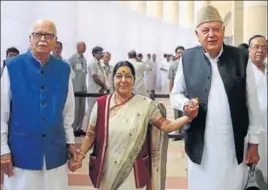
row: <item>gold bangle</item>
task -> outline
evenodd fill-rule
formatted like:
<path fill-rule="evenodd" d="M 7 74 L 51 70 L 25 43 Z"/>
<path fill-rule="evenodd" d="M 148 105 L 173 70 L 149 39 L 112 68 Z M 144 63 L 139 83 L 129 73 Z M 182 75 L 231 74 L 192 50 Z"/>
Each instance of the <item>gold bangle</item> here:
<path fill-rule="evenodd" d="M 86 157 L 84 153 L 80 151 L 79 150 L 79 154 L 83 156 L 84 159 Z"/>

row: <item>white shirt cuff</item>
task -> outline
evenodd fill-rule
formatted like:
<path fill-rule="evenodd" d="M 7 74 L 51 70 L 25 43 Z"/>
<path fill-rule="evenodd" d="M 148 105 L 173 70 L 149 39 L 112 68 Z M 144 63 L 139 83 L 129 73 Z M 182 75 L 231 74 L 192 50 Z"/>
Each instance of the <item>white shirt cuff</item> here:
<path fill-rule="evenodd" d="M 10 150 L 8 145 L 2 145 L 1 148 L 1 156 L 6 154 L 10 153 Z"/>
<path fill-rule="evenodd" d="M 75 144 L 75 139 L 74 132 L 72 128 L 71 128 L 67 131 L 66 132 L 66 143 L 69 144 Z"/>
<path fill-rule="evenodd" d="M 252 144 L 259 144 L 259 135 L 257 134 L 249 134 L 248 142 Z"/>

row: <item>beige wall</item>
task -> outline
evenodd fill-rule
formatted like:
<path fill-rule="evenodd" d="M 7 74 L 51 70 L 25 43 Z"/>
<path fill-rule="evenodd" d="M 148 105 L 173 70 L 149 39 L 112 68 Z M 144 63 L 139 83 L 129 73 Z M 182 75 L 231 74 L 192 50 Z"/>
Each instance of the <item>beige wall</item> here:
<path fill-rule="evenodd" d="M 225 36 L 233 36 L 234 41 L 234 45 L 239 45 L 240 43 L 247 42 L 250 37 L 255 34 L 259 34 L 263 35 L 267 37 L 267 1 L 250 1 L 244 0 L 246 1 L 172 1 L 167 2 L 163 1 L 121 1 L 120 3 L 140 12 L 142 12 L 148 16 L 149 16 L 161 19 L 169 23 L 177 25 L 188 28 L 193 28 L 195 24 L 196 16 L 198 11 L 202 6 L 210 4 L 218 9 L 221 16 L 225 23 Z"/>
<path fill-rule="evenodd" d="M 244 1 L 244 15 L 243 13 L 244 19 L 243 30 L 244 42 L 247 42 L 249 38 L 253 36 L 254 35 L 259 34 L 265 36 L 267 39 L 267 1 L 254 1 L 256 2 L 248 1 Z"/>
<path fill-rule="evenodd" d="M 225 24 L 225 35 L 227 36 L 231 36 L 233 35 L 232 26 L 232 21 L 230 13 L 232 12 L 232 1 L 211 1 L 210 4 L 211 5 L 217 8 L 223 20 L 227 22 L 223 23 Z M 228 17 L 226 20 L 226 16 Z"/>

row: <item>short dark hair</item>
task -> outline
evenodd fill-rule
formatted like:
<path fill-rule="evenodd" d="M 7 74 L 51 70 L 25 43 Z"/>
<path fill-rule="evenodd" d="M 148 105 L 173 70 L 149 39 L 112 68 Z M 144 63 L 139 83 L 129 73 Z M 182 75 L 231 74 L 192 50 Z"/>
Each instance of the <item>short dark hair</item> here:
<path fill-rule="evenodd" d="M 247 49 L 249 48 L 249 45 L 245 43 L 243 43 L 239 45 L 238 48 Z"/>
<path fill-rule="evenodd" d="M 137 56 L 136 51 L 134 50 L 132 50 L 128 52 L 128 57 L 129 59 L 134 58 L 138 57 Z"/>
<path fill-rule="evenodd" d="M 267 39 L 262 35 L 256 34 L 258 35 L 255 35 L 250 38 L 248 43 L 250 47 L 252 40 L 253 40 L 257 38 L 263 38 L 265 40 Z"/>
<path fill-rule="evenodd" d="M 117 71 L 120 67 L 125 66 L 129 67 L 133 76 L 134 76 L 134 81 L 135 79 L 135 69 L 133 65 L 128 61 L 121 61 L 119 62 L 115 65 L 115 66 L 113 70 L 113 77 L 114 77 Z"/>
<path fill-rule="evenodd" d="M 143 55 L 144 54 L 140 53 L 136 56 L 139 57 L 143 57 Z"/>
<path fill-rule="evenodd" d="M 182 46 L 178 46 L 177 48 L 176 46 L 175 53 L 179 50 L 179 49 L 184 50 L 186 49 Z"/>
<path fill-rule="evenodd" d="M 15 53 L 19 54 L 20 53 L 18 49 L 14 47 L 11 47 L 7 49 L 6 52 L 6 56 L 10 53 Z"/>
<path fill-rule="evenodd" d="M 56 44 L 58 44 L 62 47 L 61 48 L 63 47 L 62 42 L 58 41 L 56 41 Z"/>
<path fill-rule="evenodd" d="M 99 46 L 95 46 L 92 50 L 92 53 L 93 55 L 103 51 L 103 48 Z"/>

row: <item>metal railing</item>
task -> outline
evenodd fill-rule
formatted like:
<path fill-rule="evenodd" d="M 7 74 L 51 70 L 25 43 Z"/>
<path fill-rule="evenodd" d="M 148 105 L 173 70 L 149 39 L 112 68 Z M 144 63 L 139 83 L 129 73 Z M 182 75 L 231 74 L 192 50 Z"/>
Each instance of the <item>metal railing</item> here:
<path fill-rule="evenodd" d="M 103 96 L 108 94 L 110 93 L 102 94 L 96 93 L 80 92 L 76 92 L 74 93 L 76 97 L 98 97 Z M 169 94 L 155 94 L 155 92 L 153 89 L 150 93 L 149 97 L 153 100 L 155 100 L 157 98 L 169 98 Z"/>

